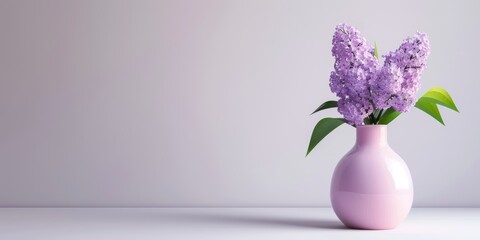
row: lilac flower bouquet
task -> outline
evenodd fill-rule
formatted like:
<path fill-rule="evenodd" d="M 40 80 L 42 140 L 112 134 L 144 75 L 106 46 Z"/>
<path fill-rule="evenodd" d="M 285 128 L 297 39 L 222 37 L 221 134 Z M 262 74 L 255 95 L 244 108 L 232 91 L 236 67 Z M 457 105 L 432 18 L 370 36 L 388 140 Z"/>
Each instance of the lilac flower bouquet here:
<path fill-rule="evenodd" d="M 353 27 L 345 24 L 340 24 L 336 28 L 333 38 L 332 54 L 335 58 L 334 70 L 330 76 L 330 90 L 338 96 L 338 101 L 328 101 L 320 105 L 312 114 L 328 108 L 337 108 L 343 118 L 325 118 L 319 121 L 313 131 L 307 152 L 307 156 L 323 138 L 340 125 L 346 123 L 354 127 L 365 125 L 388 124 L 403 112 L 408 112 L 413 106 L 427 113 L 442 124 L 444 124 L 437 105 L 441 105 L 458 112 L 458 109 L 447 91 L 440 87 L 433 87 L 417 100 L 416 94 L 419 89 L 421 74 L 425 68 L 430 51 L 429 39 L 425 33 L 419 32 L 413 36 L 405 39 L 397 50 L 383 55 L 384 60 L 383 67 L 379 61 L 377 46 L 368 45 L 366 39 L 361 36 L 359 31 Z"/>

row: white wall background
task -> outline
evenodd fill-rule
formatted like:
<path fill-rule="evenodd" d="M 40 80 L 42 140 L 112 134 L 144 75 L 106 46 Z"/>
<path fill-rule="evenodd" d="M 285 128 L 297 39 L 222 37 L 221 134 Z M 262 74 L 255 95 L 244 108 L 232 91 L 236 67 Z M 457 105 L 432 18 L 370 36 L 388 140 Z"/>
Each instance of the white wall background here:
<path fill-rule="evenodd" d="M 437 84 L 448 89 L 456 101 L 461 114 L 441 109 L 447 126 L 442 126 L 416 109 L 402 116 L 389 126 L 389 143 L 407 161 L 413 175 L 415 187 L 415 206 L 480 206 L 479 100 L 480 2 L 475 1 L 128 1 L 0 1 L 0 206 L 329 206 L 330 179 L 337 161 L 354 145 L 354 128 L 343 126 L 323 141 L 308 158 L 304 158 L 311 131 L 321 117 L 339 115 L 333 109 L 312 117 L 308 114 L 322 102 L 334 98 L 328 87 L 329 74 L 332 69 L 331 40 L 335 25 L 342 22 L 356 26 L 370 42 L 376 41 L 381 53 L 395 49 L 405 37 L 419 30 L 429 33 L 432 52 L 422 80 L 422 92 Z"/>

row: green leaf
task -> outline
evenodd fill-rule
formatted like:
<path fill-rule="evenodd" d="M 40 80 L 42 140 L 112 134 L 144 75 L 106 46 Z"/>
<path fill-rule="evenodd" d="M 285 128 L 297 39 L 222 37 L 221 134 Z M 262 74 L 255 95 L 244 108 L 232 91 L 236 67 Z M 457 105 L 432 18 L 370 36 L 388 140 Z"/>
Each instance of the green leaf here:
<path fill-rule="evenodd" d="M 424 101 L 441 105 L 453 110 L 459 112 L 459 111 L 449 94 L 446 90 L 440 87 L 434 87 L 427 91 L 422 97 L 423 99 L 424 97 Z"/>
<path fill-rule="evenodd" d="M 440 113 L 436 104 L 429 101 L 422 97 L 416 102 L 415 107 L 425 112 L 434 118 L 438 121 L 443 125 L 445 125 L 442 118 Z"/>
<path fill-rule="evenodd" d="M 379 59 L 378 53 L 378 49 L 375 41 L 374 46 L 374 54 L 377 59 Z"/>
<path fill-rule="evenodd" d="M 326 101 L 326 102 L 322 104 L 313 112 L 310 114 L 313 114 L 319 111 L 330 108 L 334 108 L 337 107 L 337 101 Z"/>
<path fill-rule="evenodd" d="M 392 108 L 387 108 L 389 109 L 385 110 L 380 119 L 378 123 L 378 124 L 382 124 L 386 125 L 388 124 L 401 114 L 401 112 L 396 111 Z"/>
<path fill-rule="evenodd" d="M 316 125 L 312 133 L 309 145 L 306 156 L 308 155 L 321 140 L 336 128 L 346 122 L 345 119 L 341 118 L 324 118 L 319 121 Z"/>

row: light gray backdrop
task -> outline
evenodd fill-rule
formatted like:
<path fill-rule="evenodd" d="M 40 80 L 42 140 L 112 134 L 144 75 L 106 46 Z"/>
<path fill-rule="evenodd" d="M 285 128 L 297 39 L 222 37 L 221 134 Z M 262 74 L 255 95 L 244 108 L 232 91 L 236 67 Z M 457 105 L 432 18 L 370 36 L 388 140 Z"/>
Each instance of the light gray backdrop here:
<path fill-rule="evenodd" d="M 332 69 L 331 39 L 336 24 L 344 22 L 357 27 L 370 42 L 376 41 L 382 54 L 397 47 L 405 37 L 421 30 L 430 36 L 432 52 L 422 79 L 422 92 L 438 84 L 449 90 L 460 110 L 460 114 L 441 109 L 447 126 L 443 127 L 428 116 L 416 110 L 402 116 L 389 126 L 389 143 L 406 161 L 411 170 L 415 186 L 415 206 L 480 206 L 479 91 L 480 1 L 145 1 L 0 1 L 0 206 L 329 206 L 329 185 L 335 164 L 354 144 L 354 129 L 344 125 L 325 139 L 308 158 L 304 157 L 311 131 L 318 120 L 326 116 L 339 116 L 334 109 L 312 116 L 308 116 L 321 102 L 335 98 L 328 88 L 329 73 Z"/>

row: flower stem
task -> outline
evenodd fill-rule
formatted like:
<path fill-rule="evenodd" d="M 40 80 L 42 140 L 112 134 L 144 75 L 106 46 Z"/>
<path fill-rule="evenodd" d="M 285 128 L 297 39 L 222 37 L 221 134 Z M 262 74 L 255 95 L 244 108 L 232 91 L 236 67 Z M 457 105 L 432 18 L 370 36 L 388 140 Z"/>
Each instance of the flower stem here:
<path fill-rule="evenodd" d="M 373 113 L 369 115 L 370 120 L 370 124 L 373 125 L 375 124 L 375 118 Z"/>
<path fill-rule="evenodd" d="M 376 124 L 378 124 L 383 113 L 384 109 L 381 109 L 378 114 Z"/>

